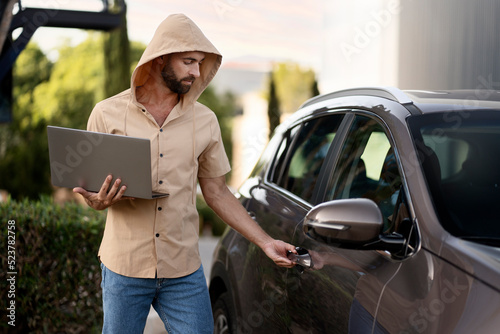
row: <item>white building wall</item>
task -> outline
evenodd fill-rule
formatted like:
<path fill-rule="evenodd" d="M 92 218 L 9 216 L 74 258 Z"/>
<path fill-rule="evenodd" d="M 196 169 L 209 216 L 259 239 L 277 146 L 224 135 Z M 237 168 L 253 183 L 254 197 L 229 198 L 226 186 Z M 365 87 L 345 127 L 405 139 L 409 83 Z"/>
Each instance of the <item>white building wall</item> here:
<path fill-rule="evenodd" d="M 399 0 L 360 0 L 352 1 L 332 0 L 325 2 L 323 37 L 323 62 L 319 74 L 319 84 L 321 92 L 325 93 L 336 90 L 355 87 L 375 85 L 390 86 L 397 86 L 398 50 L 398 40 L 399 18 L 401 7 Z"/>

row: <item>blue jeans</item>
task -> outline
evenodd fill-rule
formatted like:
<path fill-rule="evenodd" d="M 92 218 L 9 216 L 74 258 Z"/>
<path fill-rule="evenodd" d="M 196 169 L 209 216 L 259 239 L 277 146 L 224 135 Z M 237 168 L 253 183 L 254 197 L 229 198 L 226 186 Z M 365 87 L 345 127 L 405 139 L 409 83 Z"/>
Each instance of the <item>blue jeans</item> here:
<path fill-rule="evenodd" d="M 210 300 L 202 265 L 195 273 L 183 277 L 170 279 L 166 278 L 149 279 L 126 277 L 113 272 L 101 264 L 102 274 L 103 309 L 104 313 L 103 333 L 109 333 L 132 334 L 143 333 L 147 318 L 152 304 L 164 323 L 169 334 L 186 334 L 213 333 L 213 320 Z"/>

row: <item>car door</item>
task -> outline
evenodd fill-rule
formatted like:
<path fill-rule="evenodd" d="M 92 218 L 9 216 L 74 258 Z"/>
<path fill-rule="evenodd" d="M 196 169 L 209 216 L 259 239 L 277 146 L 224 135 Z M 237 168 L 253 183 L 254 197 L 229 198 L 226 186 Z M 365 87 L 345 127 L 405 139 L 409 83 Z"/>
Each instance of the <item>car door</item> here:
<path fill-rule="evenodd" d="M 406 240 L 404 246 L 391 252 L 383 252 L 372 250 L 362 250 L 342 249 L 321 241 L 314 240 L 303 233 L 303 222 L 297 225 L 292 241 L 295 245 L 307 250 L 312 260 L 312 268 L 307 269 L 302 273 L 291 271 L 287 280 L 288 304 L 292 332 L 323 333 L 386 333 L 385 329 L 376 321 L 379 298 L 385 286 L 398 271 L 402 259 L 410 254 L 413 250 L 410 246 L 415 243 L 415 237 L 409 236 L 412 226 L 405 196 L 406 192 L 401 177 L 397 153 L 388 130 L 384 123 L 373 114 L 364 111 L 354 112 L 345 137 L 331 153 L 328 166 L 333 166 L 326 172 L 324 187 L 320 187 L 319 202 L 345 199 L 366 198 L 375 202 L 382 214 L 384 224 L 381 233 L 395 240 Z"/>
<path fill-rule="evenodd" d="M 295 228 L 312 206 L 312 199 L 321 168 L 341 123 L 344 115 L 340 113 L 335 115 L 317 115 L 297 122 L 284 132 L 271 166 L 261 182 L 250 187 L 247 198 L 242 198 L 242 202 L 249 213 L 264 230 L 274 238 L 290 242 Z M 238 286 L 253 288 L 246 291 L 240 291 L 239 295 L 246 294 L 251 303 L 241 302 L 241 316 L 238 320 L 239 331 L 246 333 L 289 333 L 290 319 L 286 305 L 286 282 L 288 270 L 277 266 L 259 249 L 250 243 L 245 261 L 252 268 L 245 268 L 246 272 L 242 276 Z"/>

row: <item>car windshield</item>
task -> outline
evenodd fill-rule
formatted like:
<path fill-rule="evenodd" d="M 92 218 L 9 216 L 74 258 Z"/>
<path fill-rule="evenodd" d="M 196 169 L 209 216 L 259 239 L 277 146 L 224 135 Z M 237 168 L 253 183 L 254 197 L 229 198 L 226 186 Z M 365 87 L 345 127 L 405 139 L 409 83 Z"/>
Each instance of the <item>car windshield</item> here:
<path fill-rule="evenodd" d="M 500 235 L 500 211 L 496 207 L 500 202 L 500 111 L 494 110 L 474 110 L 440 113 L 410 117 L 408 121 L 418 155 L 437 214 L 444 228 L 456 236 L 483 243 L 499 245 Z"/>

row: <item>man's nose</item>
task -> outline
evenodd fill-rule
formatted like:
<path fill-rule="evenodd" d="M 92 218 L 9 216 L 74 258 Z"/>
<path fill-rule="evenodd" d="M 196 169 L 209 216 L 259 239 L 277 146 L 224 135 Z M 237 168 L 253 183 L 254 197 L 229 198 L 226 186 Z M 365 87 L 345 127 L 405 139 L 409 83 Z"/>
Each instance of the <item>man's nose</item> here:
<path fill-rule="evenodd" d="M 194 65 L 190 68 L 189 75 L 194 76 L 196 78 L 198 78 L 200 75 L 200 65 L 198 64 L 192 64 Z"/>

